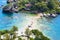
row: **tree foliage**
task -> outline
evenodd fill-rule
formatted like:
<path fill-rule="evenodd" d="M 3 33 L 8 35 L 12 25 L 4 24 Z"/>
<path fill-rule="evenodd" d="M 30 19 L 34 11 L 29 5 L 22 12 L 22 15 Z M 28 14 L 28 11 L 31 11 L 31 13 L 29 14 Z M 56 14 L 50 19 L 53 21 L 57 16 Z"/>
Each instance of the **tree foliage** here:
<path fill-rule="evenodd" d="M 59 0 L 19 0 L 16 2 L 11 3 L 8 5 L 15 4 L 13 3 L 17 4 L 18 8 L 18 10 L 22 10 L 23 9 L 27 10 L 28 8 L 32 11 L 35 11 L 33 10 L 38 11 L 39 11 L 43 13 L 46 12 L 50 12 L 50 11 L 54 13 L 55 12 L 59 12 L 55 9 L 59 9 L 60 11 L 59 6 L 60 8 L 60 4 Z M 31 4 L 31 7 L 28 6 L 28 7 L 24 4 L 28 4 L 26 5 Z M 54 11 L 53 12 L 53 10 L 54 10 Z"/>
<path fill-rule="evenodd" d="M 25 32 L 24 32 L 26 35 L 23 35 L 23 37 L 27 37 L 27 40 L 50 40 L 48 37 L 44 36 L 42 32 L 40 32 L 39 30 L 35 29 L 34 30 L 30 30 L 28 27 Z M 3 35 L 5 37 L 2 40 L 15 40 L 16 38 L 18 38 L 17 40 L 23 40 L 22 36 L 17 36 L 18 34 L 17 35 L 15 31 L 17 31 L 17 27 L 13 26 L 13 28 L 11 30 L 8 30 L 8 32 L 6 32 L 4 34 L 1 34 L 2 33 L 2 31 L 0 31 L 0 39 L 1 39 L 1 35 Z M 12 35 L 10 35 L 11 34 L 11 32 L 13 32 L 13 34 Z M 32 33 L 34 36 L 31 37 Z M 33 38 L 35 36 L 35 38 Z M 13 31 L 10 31 L 13 30 Z M 15 29 L 16 29 L 16 30 Z M 26 38 L 25 38 L 26 39 Z"/>
<path fill-rule="evenodd" d="M 43 33 L 38 30 L 31 30 L 34 35 L 35 35 L 35 39 L 33 40 L 50 40 L 50 39 L 43 35 Z"/>

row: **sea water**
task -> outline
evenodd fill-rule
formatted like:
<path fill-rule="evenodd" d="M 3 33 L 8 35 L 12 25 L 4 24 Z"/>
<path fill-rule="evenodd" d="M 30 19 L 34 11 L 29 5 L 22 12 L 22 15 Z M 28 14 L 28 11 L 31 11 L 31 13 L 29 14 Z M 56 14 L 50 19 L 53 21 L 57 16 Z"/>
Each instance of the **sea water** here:
<path fill-rule="evenodd" d="M 11 14 L 11 12 L 9 15 L 5 14 L 2 12 L 2 8 L 0 7 L 0 30 L 3 30 L 12 28 L 12 26 L 16 26 L 20 28 L 23 27 L 24 28 L 28 23 L 29 25 L 29 21 L 31 18 L 31 14 L 24 13 L 20 12 L 21 13 L 15 13 Z M 56 18 L 50 19 L 51 18 L 47 19 L 48 18 L 37 19 L 37 23 L 36 27 L 37 27 L 47 36 L 51 38 L 51 40 L 60 40 L 60 16 L 59 14 Z M 5 6 L 6 4 L 6 0 L 0 0 L 0 6 L 5 5 L 3 6 Z"/>

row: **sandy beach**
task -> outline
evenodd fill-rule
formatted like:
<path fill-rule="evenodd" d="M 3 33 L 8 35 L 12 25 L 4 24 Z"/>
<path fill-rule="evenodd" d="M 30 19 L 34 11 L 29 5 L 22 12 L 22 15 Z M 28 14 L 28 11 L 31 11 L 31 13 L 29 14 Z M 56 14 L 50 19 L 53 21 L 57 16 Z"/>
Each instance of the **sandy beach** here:
<path fill-rule="evenodd" d="M 27 15 L 27 19 L 29 19 L 29 23 L 26 23 L 28 24 L 24 27 L 19 28 L 18 32 L 18 36 L 24 34 L 24 32 L 26 29 L 27 28 L 31 29 L 30 30 L 34 29 L 38 29 L 36 26 L 37 22 L 37 18 L 38 19 L 42 17 L 42 14 L 38 14 L 35 16 L 33 16 L 29 18 Z"/>

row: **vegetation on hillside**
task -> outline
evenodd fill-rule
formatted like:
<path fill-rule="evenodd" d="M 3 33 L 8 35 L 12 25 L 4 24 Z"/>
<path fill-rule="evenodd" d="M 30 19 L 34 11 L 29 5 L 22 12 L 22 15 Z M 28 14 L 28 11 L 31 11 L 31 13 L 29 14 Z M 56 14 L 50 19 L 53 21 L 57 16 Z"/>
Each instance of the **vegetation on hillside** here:
<path fill-rule="evenodd" d="M 28 3 L 32 4 L 30 10 L 35 10 L 41 12 L 50 12 L 48 13 L 53 12 L 55 12 L 53 13 L 58 12 L 60 13 L 59 9 L 60 11 L 59 4 L 59 0 L 18 0 L 18 2 L 17 3 L 20 9 L 25 8 L 26 8 L 25 4 L 30 4 Z"/>
<path fill-rule="evenodd" d="M 20 10 L 21 12 L 22 9 L 31 11 L 35 11 L 45 13 L 60 13 L 60 4 L 59 0 L 19 0 L 12 2 L 11 2 L 7 4 L 12 6 L 11 4 L 15 5 L 13 7 L 18 10 Z M 16 11 L 15 9 L 14 11 Z M 17 7 L 18 8 L 16 8 L 16 7 Z"/>
<path fill-rule="evenodd" d="M 0 31 L 0 40 L 51 40 L 49 38 L 43 35 L 43 33 L 36 29 L 30 30 L 28 27 L 25 31 L 23 35 L 23 32 L 22 34 L 18 36 L 18 32 L 17 34 L 18 28 L 14 26 L 13 27 L 13 28 L 9 30 L 6 30 Z"/>

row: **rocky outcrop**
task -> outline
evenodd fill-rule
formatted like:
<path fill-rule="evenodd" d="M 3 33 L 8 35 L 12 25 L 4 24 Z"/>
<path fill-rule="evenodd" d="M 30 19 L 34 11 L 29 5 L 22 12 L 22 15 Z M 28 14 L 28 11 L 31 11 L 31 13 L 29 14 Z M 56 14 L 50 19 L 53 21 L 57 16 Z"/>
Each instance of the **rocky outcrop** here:
<path fill-rule="evenodd" d="M 15 3 L 11 5 L 5 5 L 7 6 L 3 7 L 3 12 L 18 12 L 19 11 L 18 8 L 17 4 Z"/>
<path fill-rule="evenodd" d="M 46 17 L 52 17 L 54 18 L 58 15 L 56 14 L 52 14 L 54 13 L 50 14 L 45 14 L 44 12 L 43 16 Z"/>
<path fill-rule="evenodd" d="M 3 12 L 12 12 L 11 9 L 11 7 L 10 6 L 6 6 L 3 8 Z"/>
<path fill-rule="evenodd" d="M 17 2 L 17 0 L 7 0 L 7 3 Z"/>

